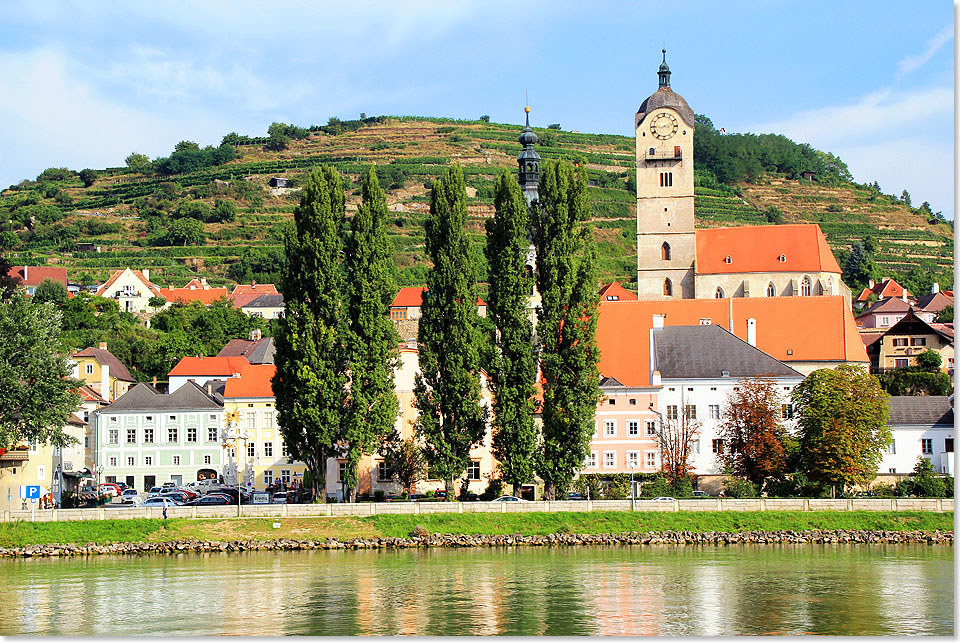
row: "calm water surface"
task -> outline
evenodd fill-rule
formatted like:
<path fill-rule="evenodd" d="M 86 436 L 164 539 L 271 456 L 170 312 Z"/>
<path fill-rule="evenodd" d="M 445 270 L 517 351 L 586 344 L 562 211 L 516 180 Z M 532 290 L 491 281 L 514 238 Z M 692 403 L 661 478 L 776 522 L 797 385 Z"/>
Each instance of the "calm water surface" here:
<path fill-rule="evenodd" d="M 765 546 L 610 547 L 371 551 L 258 552 L 227 554 L 0 561 L 0 634 L 5 635 L 357 635 L 741 635 L 746 634 L 953 635 L 953 547 L 877 545 L 861 546 L 771 545 Z"/>

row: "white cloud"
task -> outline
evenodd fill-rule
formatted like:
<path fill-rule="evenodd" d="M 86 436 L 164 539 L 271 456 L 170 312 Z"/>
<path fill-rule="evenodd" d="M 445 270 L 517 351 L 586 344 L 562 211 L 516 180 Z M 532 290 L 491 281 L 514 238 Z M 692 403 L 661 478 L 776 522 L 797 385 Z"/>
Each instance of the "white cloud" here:
<path fill-rule="evenodd" d="M 948 42 L 953 38 L 953 25 L 947 25 L 943 29 L 928 40 L 926 50 L 921 54 L 906 56 L 898 62 L 898 68 L 897 77 L 900 78 L 907 74 L 920 68 L 927 62 Z"/>

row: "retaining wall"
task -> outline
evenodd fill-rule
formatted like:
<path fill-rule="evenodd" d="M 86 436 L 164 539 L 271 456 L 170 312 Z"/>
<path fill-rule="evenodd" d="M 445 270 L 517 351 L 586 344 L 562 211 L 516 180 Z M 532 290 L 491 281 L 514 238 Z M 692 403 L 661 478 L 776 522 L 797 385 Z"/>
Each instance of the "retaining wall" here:
<path fill-rule="evenodd" d="M 572 512 L 611 511 L 631 511 L 631 500 L 591 500 L 587 501 L 491 502 L 405 502 L 321 504 L 242 505 L 240 516 L 252 518 L 289 517 L 364 516 L 383 514 Z M 741 512 L 756 511 L 814 511 L 823 510 L 852 511 L 857 510 L 954 512 L 954 499 L 728 499 L 710 498 L 666 501 L 636 500 L 636 512 L 723 511 Z M 2 511 L 0 521 L 63 521 L 146 518 L 162 518 L 162 508 L 100 507 L 101 508 L 22 511 Z M 237 506 L 215 506 L 211 507 L 174 507 L 167 510 L 168 517 L 229 518 L 238 516 Z"/>

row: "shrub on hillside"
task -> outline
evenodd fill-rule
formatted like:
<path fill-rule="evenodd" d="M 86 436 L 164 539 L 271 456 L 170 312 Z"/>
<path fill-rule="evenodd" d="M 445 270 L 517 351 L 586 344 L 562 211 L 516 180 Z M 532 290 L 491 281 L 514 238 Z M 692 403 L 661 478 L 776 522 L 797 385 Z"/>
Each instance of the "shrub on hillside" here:
<path fill-rule="evenodd" d="M 759 496 L 756 486 L 748 480 L 734 477 L 728 477 L 723 481 L 724 491 L 726 496 L 732 498 L 753 498 Z"/>

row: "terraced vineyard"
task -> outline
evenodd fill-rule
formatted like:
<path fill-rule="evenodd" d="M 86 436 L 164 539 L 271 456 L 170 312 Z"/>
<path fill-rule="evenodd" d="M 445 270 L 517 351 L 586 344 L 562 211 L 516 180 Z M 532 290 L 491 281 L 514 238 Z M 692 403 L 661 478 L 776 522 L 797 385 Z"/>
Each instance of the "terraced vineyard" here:
<path fill-rule="evenodd" d="M 463 165 L 468 187 L 470 235 L 478 245 L 483 242 L 483 220 L 492 214 L 493 181 L 502 170 L 515 171 L 520 126 L 493 123 L 410 117 L 393 117 L 336 135 L 316 131 L 276 153 L 262 148 L 267 139 L 254 139 L 237 147 L 238 158 L 222 165 L 171 177 L 137 173 L 125 168 L 100 169 L 98 181 L 85 189 L 77 177 L 52 184 L 27 182 L 0 195 L 0 214 L 26 202 L 54 205 L 65 217 L 59 221 L 35 223 L 30 230 L 7 224 L 21 239 L 8 254 L 15 264 L 67 264 L 71 280 L 83 283 L 102 282 L 110 272 L 121 267 L 150 268 L 152 280 L 163 286 L 181 285 L 196 274 L 217 285 L 232 282 L 230 268 L 252 252 L 276 258 L 282 242 L 282 229 L 299 200 L 296 187 L 273 189 L 267 184 L 272 177 L 288 177 L 296 186 L 310 169 L 324 163 L 336 165 L 345 178 L 349 210 L 355 210 L 359 197 L 359 177 L 374 162 L 392 212 L 390 227 L 401 284 L 423 283 L 426 271 L 421 222 L 428 210 L 429 185 L 452 161 Z M 884 271 L 894 274 L 929 260 L 940 266 L 952 265 L 953 249 L 949 227 L 931 225 L 900 202 L 858 185 L 831 188 L 773 177 L 760 184 L 733 187 L 706 181 L 696 187 L 696 224 L 703 227 L 768 224 L 767 209 L 772 206 L 782 209 L 784 222 L 819 222 L 833 248 L 844 249 L 870 233 L 879 240 L 878 263 Z M 538 129 L 541 157 L 584 162 L 589 172 L 592 222 L 600 252 L 603 279 L 631 282 L 635 263 L 634 139 L 628 137 Z M 162 197 L 171 209 L 191 200 L 234 200 L 239 212 L 234 222 L 204 224 L 205 244 L 167 247 L 149 246 L 147 221 L 140 217 L 146 199 Z M 78 243 L 98 245 L 100 251 L 78 252 Z"/>

